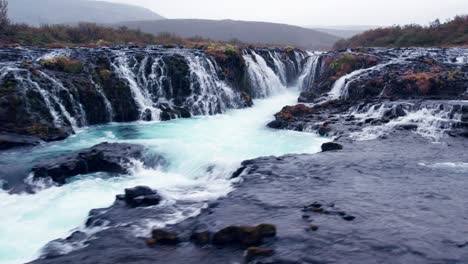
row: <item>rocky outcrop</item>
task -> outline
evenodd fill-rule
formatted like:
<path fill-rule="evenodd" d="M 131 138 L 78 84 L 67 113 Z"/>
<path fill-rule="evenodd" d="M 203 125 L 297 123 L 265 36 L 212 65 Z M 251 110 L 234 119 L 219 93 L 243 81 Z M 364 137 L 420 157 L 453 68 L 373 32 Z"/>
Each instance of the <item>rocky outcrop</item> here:
<path fill-rule="evenodd" d="M 132 159 L 142 159 L 144 148 L 139 145 L 116 143 L 102 143 L 93 147 L 50 160 L 44 161 L 34 166 L 32 170 L 35 179 L 51 178 L 56 183 L 61 184 L 65 184 L 68 179 L 77 175 L 99 172 L 105 172 L 119 174 L 127 173 L 128 169 L 131 164 Z"/>
<path fill-rule="evenodd" d="M 333 52 L 322 55 L 315 71 L 316 75 L 312 82 L 304 90 L 300 98 L 300 102 L 312 102 L 322 95 L 329 93 L 336 81 L 342 77 L 347 79 L 342 84 L 347 86 L 341 99 L 387 98 L 396 99 L 433 98 L 446 99 L 459 99 L 465 95 L 468 88 L 467 84 L 468 76 L 468 66 L 457 62 L 454 58 L 468 56 L 466 49 L 415 49 L 362 49 L 343 52 Z M 357 70 L 362 70 L 354 76 Z"/>

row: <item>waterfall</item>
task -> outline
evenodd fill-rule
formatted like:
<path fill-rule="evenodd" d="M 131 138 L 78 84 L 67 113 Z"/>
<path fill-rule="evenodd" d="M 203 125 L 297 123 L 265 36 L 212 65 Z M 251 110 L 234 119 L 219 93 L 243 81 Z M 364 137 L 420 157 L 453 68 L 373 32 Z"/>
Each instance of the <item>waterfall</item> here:
<path fill-rule="evenodd" d="M 101 97 L 103 101 L 106 108 L 107 113 L 108 117 L 108 122 L 112 122 L 113 120 L 114 115 L 112 106 L 110 102 L 106 96 L 101 86 L 97 83 L 91 78 L 90 77 L 90 81 L 93 85 L 97 92 Z"/>
<path fill-rule="evenodd" d="M 193 114 L 211 115 L 224 112 L 229 108 L 237 108 L 235 101 L 236 98 L 232 89 L 223 81 L 219 80 L 217 70 L 215 65 L 209 58 L 200 56 L 191 57 L 190 55 L 186 57 L 189 66 L 192 80 L 191 82 L 192 98 L 191 96 L 192 103 L 188 106 Z"/>
<path fill-rule="evenodd" d="M 255 92 L 254 90 L 253 93 L 255 97 L 266 97 L 275 94 L 285 90 L 286 86 L 282 82 L 279 76 L 275 73 L 273 69 L 269 67 L 265 59 L 252 50 L 249 51 L 243 51 L 243 57 L 247 65 L 248 73 L 250 80 L 255 88 Z"/>
<path fill-rule="evenodd" d="M 72 104 L 74 112 L 79 115 L 80 124 L 77 123 L 76 119 L 72 117 L 68 111 L 64 110 L 61 111 L 66 115 L 68 120 L 73 122 L 72 124 L 74 129 L 75 129 L 79 126 L 83 126 L 87 124 L 86 113 L 83 108 L 82 104 L 74 98 L 74 97 L 67 88 L 65 88 L 61 82 L 57 79 L 53 77 L 50 76 L 42 71 L 38 71 L 39 74 L 52 83 L 57 92 L 63 91 L 67 94 L 71 104 Z M 54 100 L 60 102 L 61 100 L 56 96 Z M 61 109 L 63 108 L 65 109 L 61 103 L 60 105 Z"/>
<path fill-rule="evenodd" d="M 269 51 L 268 53 L 274 63 L 276 70 L 277 74 L 278 74 L 283 85 L 287 85 L 286 67 L 285 65 L 279 57 L 278 53 L 276 52 Z"/>
<path fill-rule="evenodd" d="M 362 75 L 362 74 L 372 70 L 375 69 L 375 65 L 374 67 L 364 69 L 360 69 L 343 76 L 336 81 L 335 82 L 332 88 L 329 93 L 328 98 L 328 99 L 332 100 L 337 99 L 346 99 L 348 96 L 348 87 L 351 82 L 356 76 L 358 77 Z"/>
<path fill-rule="evenodd" d="M 336 81 L 333 86 L 328 95 L 328 100 L 342 99 L 346 99 L 349 95 L 348 90 L 350 84 L 355 80 L 361 77 L 374 71 L 379 70 L 389 65 L 394 64 L 405 63 L 407 53 L 404 54 L 396 58 L 384 63 L 378 64 L 374 66 L 367 68 L 357 70 L 343 76 Z"/>
<path fill-rule="evenodd" d="M 396 102 L 385 102 L 381 104 L 366 106 L 360 110 L 360 108 L 352 110 L 350 114 L 362 122 L 369 119 L 375 119 L 379 120 L 386 117 L 389 112 L 396 112 L 395 108 L 400 107 L 399 114 L 391 114 L 395 117 L 387 123 L 379 125 L 366 127 L 361 131 L 351 133 L 351 137 L 358 140 L 371 140 L 387 134 L 395 130 L 395 127 L 406 125 L 414 125 L 416 133 L 422 136 L 436 141 L 443 137 L 446 131 L 457 127 L 460 123 L 462 119 L 462 111 L 464 103 L 451 102 L 437 103 L 429 101 L 424 103 Z"/>
<path fill-rule="evenodd" d="M 308 56 L 307 60 L 297 81 L 297 85 L 298 85 L 300 91 L 304 91 L 314 83 L 317 71 L 318 63 L 320 59 L 320 55 L 311 52 L 307 52 Z"/>
<path fill-rule="evenodd" d="M 160 109 L 155 108 L 150 94 L 148 90 L 138 84 L 135 74 L 130 67 L 127 55 L 123 52 L 118 51 L 117 54 L 117 58 L 112 64 L 115 71 L 116 71 L 120 78 L 127 80 L 130 89 L 132 93 L 133 97 L 139 108 L 140 119 L 151 120 L 160 120 Z M 147 114 L 149 110 L 149 117 Z"/>
<path fill-rule="evenodd" d="M 51 50 L 26 48 L 1 50 L 8 55 L 4 61 L 0 62 L 0 82 L 9 82 L 23 93 L 18 93 L 22 108 L 13 110 L 30 113 L 30 125 L 39 122 L 58 128 L 76 131 L 79 127 L 110 122 L 155 121 L 195 115 L 211 115 L 223 113 L 229 109 L 242 108 L 251 105 L 251 98 L 262 98 L 283 92 L 296 81 L 304 66 L 305 54 L 298 51 L 264 50 L 243 49 L 238 62 L 218 63 L 217 57 L 198 50 L 186 49 L 167 49 L 154 46 L 143 48 L 132 47 L 128 48 L 79 48 Z M 81 71 L 71 73 L 67 67 L 69 62 L 81 64 Z M 43 61 L 65 56 L 65 60 L 59 62 L 51 61 Z"/>
<path fill-rule="evenodd" d="M 39 93 L 47 108 L 51 117 L 52 117 L 54 125 L 57 127 L 61 127 L 63 126 L 63 122 L 59 115 L 59 114 L 55 109 L 53 103 L 51 102 L 52 98 L 51 94 L 47 91 L 41 88 L 41 87 L 38 83 L 33 81 L 31 78 L 31 75 L 28 71 L 26 79 L 21 76 L 16 74 L 15 69 L 11 71 L 15 74 L 15 79 L 19 81 L 19 82 L 23 88 L 29 87 L 32 85 L 33 89 Z M 69 123 L 72 124 L 73 120 L 68 119 Z M 16 69 L 21 71 L 23 71 L 19 69 L 18 69 Z"/>

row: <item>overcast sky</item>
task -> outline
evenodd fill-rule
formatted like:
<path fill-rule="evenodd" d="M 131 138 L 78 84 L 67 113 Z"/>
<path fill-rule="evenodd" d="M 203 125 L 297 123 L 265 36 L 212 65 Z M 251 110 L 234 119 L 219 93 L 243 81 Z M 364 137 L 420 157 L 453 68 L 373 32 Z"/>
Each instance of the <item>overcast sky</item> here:
<path fill-rule="evenodd" d="M 468 14 L 468 0 L 231 0 L 227 1 L 219 0 L 105 0 L 107 1 L 133 4 L 144 6 L 168 18 L 194 18 L 217 19 L 229 19 L 276 22 L 300 25 L 386 25 L 414 23 L 425 24 L 437 18 L 444 20 L 459 14 Z"/>

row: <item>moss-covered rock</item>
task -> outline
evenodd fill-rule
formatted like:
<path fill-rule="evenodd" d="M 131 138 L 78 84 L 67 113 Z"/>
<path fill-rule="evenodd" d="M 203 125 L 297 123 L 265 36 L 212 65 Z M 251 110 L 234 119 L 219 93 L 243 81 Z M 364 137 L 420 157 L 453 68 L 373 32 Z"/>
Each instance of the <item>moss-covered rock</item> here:
<path fill-rule="evenodd" d="M 48 59 L 44 59 L 40 61 L 40 64 L 44 67 L 51 70 L 62 71 L 68 73 L 80 73 L 83 71 L 84 67 L 82 63 L 79 60 L 64 56 Z"/>

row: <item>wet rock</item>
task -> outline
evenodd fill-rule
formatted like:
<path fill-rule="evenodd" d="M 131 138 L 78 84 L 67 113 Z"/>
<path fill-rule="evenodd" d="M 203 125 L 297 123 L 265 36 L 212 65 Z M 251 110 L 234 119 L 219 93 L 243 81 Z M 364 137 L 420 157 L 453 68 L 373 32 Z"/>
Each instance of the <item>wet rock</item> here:
<path fill-rule="evenodd" d="M 254 247 L 250 247 L 248 248 L 247 248 L 244 254 L 245 255 L 245 259 L 248 263 L 249 262 L 258 257 L 266 257 L 271 256 L 274 254 L 274 250 L 273 249 L 265 248 Z"/>
<path fill-rule="evenodd" d="M 348 221 L 352 221 L 356 218 L 355 217 L 350 215 L 346 215 L 342 217 L 344 220 Z"/>
<path fill-rule="evenodd" d="M 264 238 L 272 237 L 276 236 L 276 226 L 269 224 L 263 224 L 256 226 L 230 226 L 220 230 L 214 234 L 212 241 L 213 244 L 218 245 L 228 245 L 249 246 L 258 245 L 262 243 Z"/>
<path fill-rule="evenodd" d="M 416 124 L 400 124 L 395 127 L 396 129 L 407 130 L 416 130 L 418 129 L 418 125 Z"/>
<path fill-rule="evenodd" d="M 125 195 L 122 197 L 125 202 L 131 207 L 146 207 L 151 206 L 158 205 L 162 199 L 160 195 L 155 191 L 148 187 L 144 186 L 140 186 L 133 188 L 129 189 L 125 189 Z"/>
<path fill-rule="evenodd" d="M 164 245 L 175 245 L 181 242 L 180 241 L 180 240 L 175 232 L 172 232 L 160 229 L 157 229 L 152 231 L 152 238 L 148 240 L 147 239 L 147 244 L 153 245 L 157 244 Z"/>
<path fill-rule="evenodd" d="M 318 230 L 320 228 L 316 225 L 309 225 L 306 229 L 306 231 L 314 231 L 314 232 Z"/>
<path fill-rule="evenodd" d="M 319 127 L 317 133 L 321 136 L 328 136 L 330 135 L 332 131 L 331 127 L 330 127 L 327 125 L 323 125 Z"/>
<path fill-rule="evenodd" d="M 212 234 L 208 231 L 204 231 L 202 232 L 194 232 L 190 237 L 190 241 L 198 245 L 205 245 L 210 243 Z"/>
<path fill-rule="evenodd" d="M 105 172 L 119 174 L 127 173 L 128 167 L 132 159 L 142 159 L 144 147 L 138 145 L 119 143 L 102 143 L 93 147 L 79 151 L 53 159 L 41 162 L 33 167 L 34 179 L 38 179 L 50 177 L 55 182 L 59 184 L 65 184 L 67 179 L 77 175 L 99 172 Z"/>
<path fill-rule="evenodd" d="M 243 173 L 246 168 L 244 165 L 243 167 L 241 167 L 234 172 L 231 177 L 231 179 L 237 178 L 238 177 Z"/>
<path fill-rule="evenodd" d="M 40 138 L 32 136 L 26 136 L 14 134 L 7 133 L 3 133 L 1 134 L 0 135 L 0 150 L 3 150 L 17 147 L 34 146 L 41 144 L 43 142 Z"/>
<path fill-rule="evenodd" d="M 331 142 L 327 142 L 329 143 L 325 143 L 321 145 L 322 152 L 332 151 L 341 150 L 343 149 L 343 146 L 337 143 Z"/>

